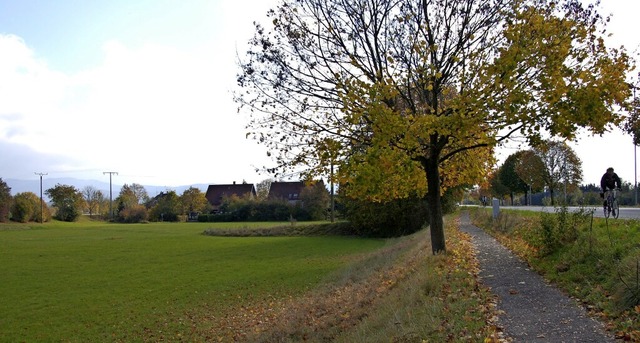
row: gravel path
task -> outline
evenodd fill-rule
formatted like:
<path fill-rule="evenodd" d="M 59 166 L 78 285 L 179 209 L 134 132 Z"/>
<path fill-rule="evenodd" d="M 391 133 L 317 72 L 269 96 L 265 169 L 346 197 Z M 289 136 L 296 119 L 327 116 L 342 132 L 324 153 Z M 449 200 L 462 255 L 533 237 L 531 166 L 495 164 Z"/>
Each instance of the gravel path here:
<path fill-rule="evenodd" d="M 463 213 L 461 217 L 460 230 L 471 235 L 480 265 L 480 276 L 484 284 L 489 287 L 498 298 L 498 310 L 502 312 L 497 323 L 503 328 L 505 335 L 517 342 L 616 342 L 614 338 L 606 333 L 602 324 L 589 317 L 584 309 L 575 301 L 544 281 L 542 277 L 534 271 L 529 269 L 528 265 L 488 234 L 471 224 L 468 213 Z"/>

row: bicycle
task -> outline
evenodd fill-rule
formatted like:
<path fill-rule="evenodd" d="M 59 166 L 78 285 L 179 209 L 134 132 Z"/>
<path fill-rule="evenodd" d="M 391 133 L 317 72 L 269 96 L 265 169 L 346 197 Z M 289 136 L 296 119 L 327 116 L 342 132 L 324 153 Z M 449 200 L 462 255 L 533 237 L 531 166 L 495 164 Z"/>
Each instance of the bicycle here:
<path fill-rule="evenodd" d="M 608 217 L 612 216 L 617 219 L 619 216 L 619 206 L 618 201 L 616 196 L 617 190 L 618 189 L 613 189 L 611 190 L 607 190 L 606 193 L 607 193 L 606 198 L 606 203 L 604 207 L 604 214 L 605 218 L 610 218 Z"/>

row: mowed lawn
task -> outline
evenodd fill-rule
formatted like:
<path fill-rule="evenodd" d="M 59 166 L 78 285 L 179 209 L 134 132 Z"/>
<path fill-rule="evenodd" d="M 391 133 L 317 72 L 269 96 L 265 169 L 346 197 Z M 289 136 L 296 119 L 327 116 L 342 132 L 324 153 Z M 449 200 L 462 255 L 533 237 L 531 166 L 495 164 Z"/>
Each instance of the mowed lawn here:
<path fill-rule="evenodd" d="M 207 331 L 212 318 L 219 318 L 265 299 L 294 296 L 312 288 L 330 274 L 363 253 L 382 247 L 386 243 L 382 240 L 339 237 L 215 237 L 202 235 L 204 229 L 226 224 L 195 223 L 113 224 L 86 220 L 78 223 L 0 224 L 0 340 L 4 342 L 69 341 L 74 342 L 168 340 L 202 340 L 201 333 Z M 234 223 L 235 227 L 277 225 L 260 223 L 250 224 Z"/>

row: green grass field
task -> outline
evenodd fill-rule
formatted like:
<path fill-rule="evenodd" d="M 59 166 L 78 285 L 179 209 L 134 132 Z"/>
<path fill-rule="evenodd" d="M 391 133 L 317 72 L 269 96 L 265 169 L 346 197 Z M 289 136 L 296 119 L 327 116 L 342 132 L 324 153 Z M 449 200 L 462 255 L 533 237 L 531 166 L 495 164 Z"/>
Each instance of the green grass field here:
<path fill-rule="evenodd" d="M 202 333 L 207 331 L 208 321 L 201 318 L 216 318 L 256 301 L 299 295 L 316 286 L 330 274 L 363 253 L 382 247 L 386 241 L 340 237 L 216 237 L 201 235 L 205 228 L 230 226 L 228 224 L 190 223 L 113 224 L 85 220 L 78 223 L 0 224 L 0 341 L 5 342 L 32 342 L 55 341 L 75 342 L 167 340 L 202 340 Z M 283 225 L 279 223 L 263 224 L 257 223 L 252 225 Z M 235 228 L 250 225 L 235 223 Z"/>

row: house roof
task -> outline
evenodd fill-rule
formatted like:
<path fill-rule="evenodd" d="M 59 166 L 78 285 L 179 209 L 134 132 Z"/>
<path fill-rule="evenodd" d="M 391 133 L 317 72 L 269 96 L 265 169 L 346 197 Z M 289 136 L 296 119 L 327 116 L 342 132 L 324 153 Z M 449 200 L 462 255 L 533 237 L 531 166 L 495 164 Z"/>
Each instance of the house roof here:
<path fill-rule="evenodd" d="M 292 201 L 300 200 L 300 194 L 307 184 L 303 181 L 296 181 L 292 182 L 272 182 L 270 186 L 269 193 L 268 197 L 274 199 L 282 199 Z M 320 180 L 316 181 L 321 183 L 324 181 Z"/>
<path fill-rule="evenodd" d="M 229 197 L 235 195 L 239 197 L 244 196 L 248 194 L 255 196 L 256 192 L 254 185 L 245 183 L 239 184 L 229 184 L 209 185 L 206 192 L 205 196 L 211 205 L 215 207 L 220 206 L 224 197 Z"/>
<path fill-rule="evenodd" d="M 158 204 L 158 203 L 162 198 L 166 197 L 169 193 L 170 192 L 161 192 L 152 198 L 145 204 L 147 208 L 150 208 Z"/>

